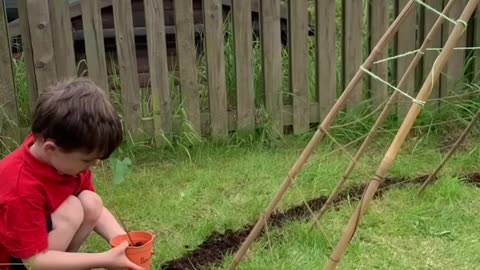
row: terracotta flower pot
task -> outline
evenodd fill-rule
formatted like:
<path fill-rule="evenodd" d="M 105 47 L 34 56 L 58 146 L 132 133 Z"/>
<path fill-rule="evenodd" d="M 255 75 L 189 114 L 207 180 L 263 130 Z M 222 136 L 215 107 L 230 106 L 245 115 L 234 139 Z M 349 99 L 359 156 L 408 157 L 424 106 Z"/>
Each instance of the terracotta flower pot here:
<path fill-rule="evenodd" d="M 154 236 L 152 233 L 143 231 L 134 231 L 129 233 L 130 237 L 133 242 L 133 247 L 132 245 L 128 246 L 125 252 L 127 257 L 134 263 L 142 267 L 147 270 L 151 270 L 151 260 L 153 253 L 153 248 Z M 121 235 L 111 239 L 110 244 L 113 248 L 125 241 L 129 241 L 128 235 Z"/>

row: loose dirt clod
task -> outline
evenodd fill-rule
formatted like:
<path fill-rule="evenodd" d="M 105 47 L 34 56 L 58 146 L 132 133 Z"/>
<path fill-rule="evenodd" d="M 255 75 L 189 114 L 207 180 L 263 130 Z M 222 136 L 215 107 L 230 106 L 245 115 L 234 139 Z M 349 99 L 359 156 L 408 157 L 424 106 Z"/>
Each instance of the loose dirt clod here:
<path fill-rule="evenodd" d="M 253 228 L 255 224 L 250 224 L 237 231 L 227 230 L 223 233 L 215 232 L 194 250 L 182 257 L 167 262 L 160 266 L 160 269 L 169 270 L 188 270 L 200 269 L 207 266 L 218 265 L 223 261 L 225 255 L 236 252 Z M 283 226 L 286 221 L 299 220 L 311 217 L 308 207 L 314 211 L 320 210 L 328 197 L 324 196 L 306 202 L 309 205 L 301 204 L 293 207 L 282 212 L 277 212 L 272 215 L 269 220 L 269 226 L 278 228 Z M 411 179 L 405 178 L 387 178 L 381 185 L 375 197 L 378 198 L 386 191 L 393 187 L 421 184 L 427 179 L 427 175 Z M 354 185 L 340 193 L 334 202 L 333 207 L 337 206 L 347 200 L 358 200 L 362 197 L 363 193 L 366 188 L 366 183 L 359 185 Z M 480 187 L 480 173 L 474 173 L 461 177 L 465 182 L 473 184 Z"/>

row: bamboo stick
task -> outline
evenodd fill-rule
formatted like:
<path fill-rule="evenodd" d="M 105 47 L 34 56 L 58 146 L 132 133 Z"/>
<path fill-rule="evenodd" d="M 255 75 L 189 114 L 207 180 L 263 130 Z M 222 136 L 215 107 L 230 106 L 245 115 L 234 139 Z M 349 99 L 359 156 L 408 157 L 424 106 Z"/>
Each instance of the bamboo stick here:
<path fill-rule="evenodd" d="M 385 120 L 397 101 L 400 95 L 399 91 L 394 91 L 369 133 L 355 155 L 350 164 L 343 174 L 341 179 L 320 210 L 313 218 L 311 224 L 319 224 L 319 222 L 340 192 L 360 159 L 371 142 L 377 133 L 378 130 Z M 410 64 L 399 82 L 397 88 L 403 89 L 407 83 L 410 77 L 414 72 L 425 52 L 433 39 L 433 36 L 441 29 L 441 25 L 445 19 L 443 16 L 439 16 L 439 17 L 427 35 L 423 43 Z M 455 2 L 454 0 L 450 0 L 442 12 L 443 14 L 447 14 Z"/>
<path fill-rule="evenodd" d="M 424 182 L 421 187 L 418 193 L 419 194 L 420 194 L 424 191 L 426 187 L 436 176 L 453 154 L 458 148 L 458 147 L 464 140 L 466 136 L 469 132 L 471 129 L 480 118 L 480 110 L 479 110 L 471 121 L 467 127 L 462 133 L 454 145 L 450 150 L 436 169 Z"/>
<path fill-rule="evenodd" d="M 362 217 L 366 211 L 369 203 L 375 194 L 379 186 L 384 179 L 388 170 L 392 165 L 413 125 L 423 107 L 416 103 L 412 103 L 411 107 L 393 141 L 378 168 L 375 174 L 371 179 L 363 196 L 357 208 L 353 214 L 331 256 L 325 269 L 330 270 L 335 269 L 354 235 L 358 225 Z M 441 71 L 445 66 L 452 52 L 455 45 L 464 33 L 466 25 L 462 23 L 457 22 L 442 51 L 437 58 L 433 67 L 417 96 L 417 100 L 426 101 L 432 92 L 432 86 L 438 79 Z M 468 22 L 472 14 L 480 0 L 469 0 L 460 18 L 463 22 Z"/>
<path fill-rule="evenodd" d="M 236 254 L 230 267 L 232 270 L 236 269 L 250 246 L 259 234 L 264 226 L 264 224 L 278 204 L 289 187 L 295 181 L 296 177 L 306 163 L 308 159 L 318 145 L 333 121 L 355 89 L 355 86 L 362 80 L 364 72 L 360 67 L 357 72 L 345 89 L 342 94 L 324 119 L 312 138 L 295 163 L 284 180 L 280 188 L 264 212 L 260 216 L 254 227 Z M 367 68 L 371 67 L 373 63 L 389 42 L 395 35 L 407 15 L 414 10 L 415 0 L 411 0 L 406 5 L 379 41 L 368 57 L 365 61 L 363 66 Z"/>

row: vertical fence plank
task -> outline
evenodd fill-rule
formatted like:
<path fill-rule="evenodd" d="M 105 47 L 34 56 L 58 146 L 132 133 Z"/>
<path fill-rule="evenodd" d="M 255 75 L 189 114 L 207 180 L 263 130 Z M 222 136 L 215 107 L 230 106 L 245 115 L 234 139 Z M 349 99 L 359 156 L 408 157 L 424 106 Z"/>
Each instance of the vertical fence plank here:
<path fill-rule="evenodd" d="M 309 65 L 308 58 L 309 54 L 308 41 L 308 4 L 307 0 L 289 0 L 288 4 L 289 14 L 288 23 L 289 21 L 289 56 L 290 66 L 289 70 L 290 74 L 290 84 L 291 92 L 293 95 L 293 128 L 294 134 L 301 134 L 308 130 L 309 126 L 309 88 L 308 71 Z"/>
<path fill-rule="evenodd" d="M 57 78 L 53 45 L 49 12 L 48 0 L 27 0 L 27 7 L 31 40 L 33 55 L 33 61 L 35 69 L 36 81 L 39 93 L 46 90 L 50 86 L 56 83 Z"/>
<path fill-rule="evenodd" d="M 52 32 L 52 37 L 55 57 L 57 77 L 60 80 L 66 78 L 72 77 L 76 75 L 76 69 L 75 54 L 73 44 L 72 27 L 69 12 L 69 2 L 65 1 L 60 1 L 49 1 L 49 8 Z"/>
<path fill-rule="evenodd" d="M 389 26 L 389 1 L 383 0 L 370 0 L 370 10 L 371 14 L 370 21 L 371 49 L 378 42 Z M 380 81 L 372 79 L 371 82 L 371 91 L 372 105 L 376 107 L 383 103 L 387 99 L 388 93 L 388 86 Z M 376 63 L 372 68 L 372 72 L 388 82 L 388 62 Z M 380 54 L 379 59 L 385 59 L 388 55 L 386 47 Z"/>
<path fill-rule="evenodd" d="M 167 59 L 167 53 L 164 16 L 163 0 L 145 0 L 146 22 L 148 48 L 149 68 L 150 74 L 153 109 L 154 133 L 158 143 L 163 132 L 168 137 L 172 130 L 171 111 L 171 101 L 169 87 L 169 83 Z"/>
<path fill-rule="evenodd" d="M 103 89 L 108 92 L 108 83 L 106 63 L 103 30 L 100 2 L 99 0 L 81 0 L 82 18 L 83 27 L 88 71 L 88 76 L 98 85 Z"/>
<path fill-rule="evenodd" d="M 26 68 L 27 81 L 29 92 L 30 110 L 33 111 L 38 96 L 38 92 L 36 80 L 35 69 L 33 59 L 33 54 L 32 50 L 31 41 L 29 21 L 26 1 L 17 1 L 17 8 L 20 22 L 22 46 L 22 51 Z"/>
<path fill-rule="evenodd" d="M 283 107 L 281 87 L 282 87 L 281 45 L 280 12 L 280 0 L 261 0 L 261 37 L 263 61 L 263 76 L 265 96 L 266 110 L 273 129 L 278 133 L 283 133 L 283 128 L 282 111 Z"/>
<path fill-rule="evenodd" d="M 478 5 L 477 8 L 475 15 L 475 22 L 474 31 L 475 29 L 473 41 L 473 46 L 480 46 L 480 8 Z M 474 50 L 475 60 L 474 70 L 475 70 L 474 74 L 474 78 L 479 78 L 480 74 L 480 50 Z"/>
<path fill-rule="evenodd" d="M 130 1 L 112 0 L 114 19 L 116 43 L 122 92 L 123 115 L 127 131 L 131 132 L 135 137 L 139 135 L 139 129 L 141 125 L 140 121 L 142 115 L 140 103 L 140 90 L 137 67 L 137 63 L 133 27 L 132 10 Z"/>
<path fill-rule="evenodd" d="M 316 87 L 319 100 L 320 116 L 320 122 L 326 116 L 334 104 L 336 97 L 336 15 L 336 0 L 316 0 Z"/>
<path fill-rule="evenodd" d="M 423 58 L 423 76 L 422 83 L 426 79 L 432 68 L 433 64 L 435 60 L 439 54 L 437 51 L 427 50 Z M 427 34 L 433 26 L 435 22 L 438 18 L 438 15 L 429 10 L 423 8 L 424 18 L 423 32 Z M 435 48 L 442 48 L 442 41 L 441 32 L 443 31 L 438 31 L 433 37 L 430 47 Z M 437 99 L 440 95 L 441 76 L 435 85 L 434 83 L 430 99 Z M 425 3 L 438 11 L 442 11 L 443 8 L 442 1 L 436 0 L 426 0 Z M 435 101 L 430 101 L 431 105 L 435 108 L 439 103 Z M 442 28 L 443 27 L 450 22 L 446 21 L 442 24 Z"/>
<path fill-rule="evenodd" d="M 363 63 L 363 31 L 362 27 L 363 21 L 362 22 L 363 12 L 363 1 L 357 1 L 343 0 L 342 4 L 343 8 L 343 52 L 344 88 L 349 83 Z M 362 94 L 363 85 L 361 82 L 355 87 L 346 107 L 353 108 L 358 106 L 362 100 L 363 95 Z"/>
<path fill-rule="evenodd" d="M 441 89 L 440 93 L 441 97 L 445 97 L 451 94 L 459 93 L 464 78 L 465 56 L 465 50 L 454 50 L 452 53 L 450 58 L 444 71 L 445 71 L 442 77 Z M 459 18 L 467 3 L 467 0 L 456 0 L 455 4 L 450 11 L 448 15 L 451 18 L 456 21 Z M 456 25 L 448 21 L 445 22 L 446 26 L 445 37 L 443 42 L 445 42 L 450 34 L 453 30 Z M 462 36 L 457 43 L 456 47 L 465 47 L 467 38 L 467 31 L 465 31 Z"/>
<path fill-rule="evenodd" d="M 242 1 L 233 1 L 233 20 L 234 42 L 235 64 L 235 77 L 237 97 L 237 111 L 238 117 L 237 128 L 240 130 L 253 131 L 255 124 L 255 99 L 253 83 L 253 64 L 252 29 L 251 0 L 246 0 Z"/>
<path fill-rule="evenodd" d="M 397 55 L 412 51 L 416 49 L 416 13 L 414 10 L 404 22 L 397 35 L 397 44 L 396 55 Z M 405 72 L 414 56 L 410 54 L 410 56 L 403 57 L 397 60 L 397 69 L 396 67 L 397 74 L 396 76 L 397 80 L 397 84 Z M 398 114 L 403 118 L 406 114 L 411 105 L 412 101 L 402 95 L 398 100 Z M 404 89 L 400 89 L 406 92 L 412 96 L 414 96 L 415 88 L 415 77 L 413 73 L 406 83 Z M 402 10 L 406 4 L 407 4 L 408 0 L 398 0 L 397 6 L 397 10 Z"/>
<path fill-rule="evenodd" d="M 211 126 L 211 135 L 215 137 L 227 135 L 228 131 L 228 123 L 227 104 L 226 87 L 224 53 L 224 34 L 223 27 L 222 4 L 222 0 L 204 0 L 203 5 L 205 32 L 205 38 L 207 65 L 209 102 Z"/>
<path fill-rule="evenodd" d="M 18 142 L 19 137 L 18 120 L 19 122 L 15 90 L 15 83 L 12 63 L 11 58 L 11 52 L 10 41 L 8 33 L 6 13 L 4 0 L 0 0 L 0 36 L 5 37 L 0 40 L 0 98 L 1 96 L 0 105 L 0 133 L 1 135 Z M 0 141 L 6 143 L 6 138 L 0 138 Z M 0 149 L 1 149 L 3 144 L 0 144 Z"/>
<path fill-rule="evenodd" d="M 192 0 L 174 0 L 176 32 L 176 46 L 179 69 L 179 79 L 183 105 L 186 115 L 187 120 L 198 134 L 201 130 L 200 113 L 199 87 L 197 80 L 197 73 L 196 52 L 194 36 L 194 30 L 193 9 Z"/>

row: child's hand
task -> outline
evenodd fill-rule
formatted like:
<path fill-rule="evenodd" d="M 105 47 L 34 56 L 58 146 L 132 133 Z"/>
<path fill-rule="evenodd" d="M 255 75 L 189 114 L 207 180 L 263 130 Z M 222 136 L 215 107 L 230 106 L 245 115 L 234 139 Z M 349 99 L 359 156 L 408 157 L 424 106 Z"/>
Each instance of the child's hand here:
<path fill-rule="evenodd" d="M 145 269 L 135 264 L 128 259 L 125 254 L 125 251 L 128 246 L 128 241 L 125 241 L 120 245 L 114 248 L 113 248 L 107 252 L 110 259 L 110 263 L 111 267 L 110 269 L 122 269 L 139 270 L 143 270 Z"/>

